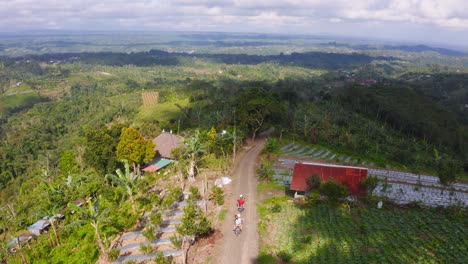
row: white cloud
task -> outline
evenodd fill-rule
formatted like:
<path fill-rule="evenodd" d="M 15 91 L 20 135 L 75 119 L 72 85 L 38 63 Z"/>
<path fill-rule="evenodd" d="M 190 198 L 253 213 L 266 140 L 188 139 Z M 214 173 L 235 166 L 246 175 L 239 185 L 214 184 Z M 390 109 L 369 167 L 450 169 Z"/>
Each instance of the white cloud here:
<path fill-rule="evenodd" d="M 426 30 L 431 33 L 442 32 L 447 35 L 463 32 L 468 35 L 468 0 L 462 0 L 132 0 L 66 0 L 0 0 L 0 31 L 12 30 L 49 28 L 66 29 L 111 29 L 186 30 L 196 30 L 235 31 L 301 33 L 317 33 L 316 28 L 336 34 L 353 32 L 353 28 L 365 26 L 369 33 L 375 32 L 381 34 L 387 32 L 395 32 L 397 28 L 410 35 L 409 29 Z M 424 35 L 423 31 L 414 35 Z"/>

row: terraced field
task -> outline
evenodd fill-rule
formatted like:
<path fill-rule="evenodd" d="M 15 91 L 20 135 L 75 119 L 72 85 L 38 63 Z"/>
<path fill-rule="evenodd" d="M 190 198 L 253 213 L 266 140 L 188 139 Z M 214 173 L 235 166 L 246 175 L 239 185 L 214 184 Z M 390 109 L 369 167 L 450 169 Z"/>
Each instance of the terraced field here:
<path fill-rule="evenodd" d="M 136 231 L 128 232 L 122 235 L 119 240 L 119 245 L 117 248 L 120 252 L 119 258 L 112 263 L 124 263 L 134 261 L 141 262 L 154 260 L 158 252 L 162 252 L 164 256 L 181 256 L 183 251 L 175 248 L 170 240 L 171 237 L 177 234 L 175 227 L 181 223 L 180 219 L 183 215 L 183 209 L 181 209 L 187 205 L 186 201 L 178 203 L 174 203 L 169 210 L 162 213 L 163 220 L 155 233 L 159 237 L 151 242 L 143 235 L 141 231 Z M 141 245 L 146 246 L 150 246 L 156 250 L 156 252 L 150 254 L 146 254 L 141 251 Z M 204 201 L 197 201 L 197 206 L 204 206 L 206 202 Z M 144 216 L 148 217 L 149 213 Z"/>

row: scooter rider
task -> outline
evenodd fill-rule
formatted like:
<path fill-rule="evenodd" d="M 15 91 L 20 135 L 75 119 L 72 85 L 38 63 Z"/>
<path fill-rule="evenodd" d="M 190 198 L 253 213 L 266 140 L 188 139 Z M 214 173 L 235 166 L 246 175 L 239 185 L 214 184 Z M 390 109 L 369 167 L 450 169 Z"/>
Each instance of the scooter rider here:
<path fill-rule="evenodd" d="M 240 214 L 236 214 L 235 217 L 234 223 L 234 227 L 233 231 L 234 230 L 237 228 L 239 228 L 242 232 L 242 221 L 241 216 Z"/>
<path fill-rule="evenodd" d="M 239 199 L 237 199 L 237 207 L 244 208 L 245 200 L 242 194 L 239 196 Z"/>

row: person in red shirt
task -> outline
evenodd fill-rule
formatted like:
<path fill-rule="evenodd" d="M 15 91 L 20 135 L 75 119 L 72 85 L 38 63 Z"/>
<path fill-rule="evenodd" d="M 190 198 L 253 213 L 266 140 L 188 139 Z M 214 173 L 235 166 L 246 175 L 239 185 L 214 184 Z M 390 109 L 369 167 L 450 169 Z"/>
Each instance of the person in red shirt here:
<path fill-rule="evenodd" d="M 244 209 L 245 199 L 244 200 L 242 193 L 239 197 L 238 201 L 237 199 L 237 204 L 238 208 L 240 208 Z"/>

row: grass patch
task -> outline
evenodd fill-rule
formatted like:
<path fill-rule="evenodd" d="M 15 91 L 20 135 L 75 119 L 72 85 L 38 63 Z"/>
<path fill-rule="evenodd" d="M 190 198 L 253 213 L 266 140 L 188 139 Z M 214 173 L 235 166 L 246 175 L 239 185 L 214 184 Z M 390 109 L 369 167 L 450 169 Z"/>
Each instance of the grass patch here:
<path fill-rule="evenodd" d="M 224 220 L 226 216 L 227 210 L 223 208 L 220 212 L 218 218 L 219 221 L 224 221 Z"/>
<path fill-rule="evenodd" d="M 259 183 L 257 186 L 257 192 L 261 192 L 265 190 L 266 189 L 270 189 L 283 190 L 286 188 L 283 186 L 281 186 L 275 183 L 269 182 L 270 183 L 262 182 L 264 183 Z"/>
<path fill-rule="evenodd" d="M 17 94 L 6 96 L 1 96 L 0 99 L 0 113 L 4 113 L 6 114 L 11 112 L 20 110 L 25 109 L 32 106 L 36 103 L 40 102 L 40 98 L 38 94 L 34 92 L 29 92 L 31 93 Z"/>
<path fill-rule="evenodd" d="M 186 114 L 176 105 L 178 105 L 183 108 L 190 106 L 189 105 L 189 98 L 183 99 L 176 99 L 161 103 L 159 103 L 153 107 L 144 107 L 140 112 L 137 119 L 143 121 L 167 121 L 172 119 L 176 120 Z"/>

